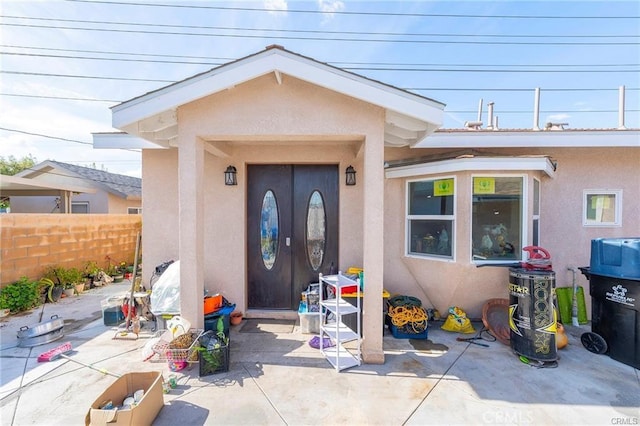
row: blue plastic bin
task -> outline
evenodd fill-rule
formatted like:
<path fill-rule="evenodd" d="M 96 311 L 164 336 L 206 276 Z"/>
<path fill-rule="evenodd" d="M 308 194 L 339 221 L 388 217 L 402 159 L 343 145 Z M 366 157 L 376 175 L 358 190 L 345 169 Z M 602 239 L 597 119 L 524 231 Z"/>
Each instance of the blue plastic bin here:
<path fill-rule="evenodd" d="M 640 238 L 601 238 L 592 240 L 591 245 L 590 273 L 601 276 L 634 280 L 640 280 Z"/>

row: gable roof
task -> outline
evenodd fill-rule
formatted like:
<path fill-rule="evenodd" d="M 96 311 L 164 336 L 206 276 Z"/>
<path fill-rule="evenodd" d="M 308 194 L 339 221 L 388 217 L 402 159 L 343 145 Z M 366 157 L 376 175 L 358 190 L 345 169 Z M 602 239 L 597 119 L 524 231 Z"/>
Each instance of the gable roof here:
<path fill-rule="evenodd" d="M 279 84 L 282 80 L 282 75 L 288 75 L 315 85 L 344 94 L 381 107 L 385 109 L 385 144 L 389 146 L 400 146 L 413 145 L 422 140 L 442 125 L 445 104 L 344 70 L 289 51 L 280 46 L 273 45 L 260 52 L 226 64 L 112 107 L 112 123 L 115 128 L 163 146 L 171 146 L 177 136 L 177 107 L 273 72 Z"/>
<path fill-rule="evenodd" d="M 51 160 L 47 160 L 29 169 L 19 173 L 16 176 L 29 179 L 45 181 L 68 181 L 74 178 L 67 176 L 53 173 L 52 170 L 56 169 L 62 169 L 83 180 L 85 182 L 74 182 L 74 186 L 86 186 L 102 189 L 119 197 L 131 200 L 141 199 L 142 191 L 142 179 L 130 176 L 112 173 L 105 171 Z"/>

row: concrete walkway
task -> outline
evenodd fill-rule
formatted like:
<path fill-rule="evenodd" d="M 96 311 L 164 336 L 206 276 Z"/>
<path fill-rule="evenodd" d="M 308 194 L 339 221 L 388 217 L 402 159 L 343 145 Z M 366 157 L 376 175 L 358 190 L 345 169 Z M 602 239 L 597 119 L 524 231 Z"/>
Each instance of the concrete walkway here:
<path fill-rule="evenodd" d="M 195 425 L 224 424 L 253 425 L 333 425 L 522 424 L 629 425 L 640 424 L 640 371 L 601 355 L 592 354 L 582 347 L 578 336 L 589 327 L 567 327 L 570 345 L 561 352 L 557 368 L 536 368 L 522 363 L 509 347 L 497 342 L 487 342 L 487 347 L 456 341 L 457 334 L 440 330 L 441 323 L 435 322 L 430 325 L 428 342 L 414 346 L 410 340 L 393 338 L 387 331 L 384 338 L 386 361 L 384 365 L 364 365 L 338 373 L 307 343 L 311 335 L 301 333 L 297 325 L 291 332 L 240 333 L 242 325 L 231 327 L 231 361 L 229 372 L 199 377 L 197 365 L 176 373 L 178 386 L 164 397 L 164 406 L 153 425 Z M 152 333 L 147 323 L 139 340 L 112 340 L 117 329 L 103 325 L 100 301 L 110 295 L 126 293 L 128 286 L 127 282 L 92 290 L 82 295 L 45 306 L 25 315 L 0 319 L 1 344 L 0 417 L 2 425 L 83 425 L 85 415 L 92 401 L 115 381 L 113 377 L 64 359 L 37 364 L 37 355 L 68 340 L 75 350 L 70 355 L 77 360 L 117 374 L 139 371 L 161 371 L 166 380 L 171 373 L 166 362 L 143 361 L 142 349 Z M 65 320 L 65 338 L 33 348 L 17 348 L 16 332 L 22 326 L 32 326 L 54 314 Z M 482 324 L 474 324 L 479 332 Z"/>

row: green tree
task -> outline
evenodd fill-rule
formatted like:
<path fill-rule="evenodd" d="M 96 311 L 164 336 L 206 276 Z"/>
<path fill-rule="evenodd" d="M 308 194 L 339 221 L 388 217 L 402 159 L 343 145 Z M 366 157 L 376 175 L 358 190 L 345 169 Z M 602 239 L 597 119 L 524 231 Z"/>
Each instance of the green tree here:
<path fill-rule="evenodd" d="M 30 154 L 20 159 L 16 159 L 13 155 L 7 156 L 9 157 L 0 156 L 0 174 L 12 176 L 26 169 L 33 167 L 37 162 L 36 158 Z"/>

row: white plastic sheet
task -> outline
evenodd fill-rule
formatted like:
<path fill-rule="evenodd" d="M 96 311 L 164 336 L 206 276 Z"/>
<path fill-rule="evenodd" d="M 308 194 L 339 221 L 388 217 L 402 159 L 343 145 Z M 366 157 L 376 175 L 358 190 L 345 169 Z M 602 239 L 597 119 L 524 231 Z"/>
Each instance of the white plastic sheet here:
<path fill-rule="evenodd" d="M 154 284 L 152 290 L 150 297 L 151 311 L 154 315 L 180 315 L 180 270 L 179 261 L 175 261 L 166 269 Z"/>

